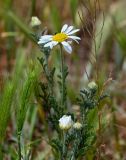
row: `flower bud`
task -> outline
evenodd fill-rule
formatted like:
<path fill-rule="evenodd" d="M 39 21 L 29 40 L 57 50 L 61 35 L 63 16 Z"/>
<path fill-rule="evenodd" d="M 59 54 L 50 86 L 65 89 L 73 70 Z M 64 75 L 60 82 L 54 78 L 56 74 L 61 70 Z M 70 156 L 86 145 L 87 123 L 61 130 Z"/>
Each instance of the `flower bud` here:
<path fill-rule="evenodd" d="M 78 130 L 82 128 L 82 124 L 78 122 L 76 122 L 75 124 L 74 122 L 73 128 Z"/>
<path fill-rule="evenodd" d="M 88 84 L 89 89 L 93 90 L 97 90 L 98 89 L 98 85 L 93 81 Z"/>
<path fill-rule="evenodd" d="M 69 116 L 65 115 L 63 117 L 59 119 L 59 127 L 63 130 L 67 130 L 71 128 L 73 124 L 73 122 L 70 115 Z"/>
<path fill-rule="evenodd" d="M 38 17 L 33 16 L 31 19 L 30 25 L 33 27 L 39 26 L 41 23 L 41 22 L 38 18 Z"/>

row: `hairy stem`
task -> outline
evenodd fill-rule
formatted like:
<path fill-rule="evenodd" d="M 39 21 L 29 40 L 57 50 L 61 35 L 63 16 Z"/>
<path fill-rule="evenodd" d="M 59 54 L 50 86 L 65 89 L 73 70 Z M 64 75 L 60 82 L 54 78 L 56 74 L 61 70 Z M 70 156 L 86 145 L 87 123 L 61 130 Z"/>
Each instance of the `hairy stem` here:
<path fill-rule="evenodd" d="M 61 105 L 63 109 L 64 107 L 64 102 L 65 104 L 64 99 L 65 90 L 64 86 L 65 88 L 64 75 L 64 58 L 63 53 L 62 46 L 60 43 L 60 47 L 61 61 L 61 67 L 62 81 L 62 86 L 61 99 Z"/>
<path fill-rule="evenodd" d="M 63 131 L 63 143 L 62 154 L 63 152 L 62 160 L 65 160 L 66 154 L 66 131 Z"/>

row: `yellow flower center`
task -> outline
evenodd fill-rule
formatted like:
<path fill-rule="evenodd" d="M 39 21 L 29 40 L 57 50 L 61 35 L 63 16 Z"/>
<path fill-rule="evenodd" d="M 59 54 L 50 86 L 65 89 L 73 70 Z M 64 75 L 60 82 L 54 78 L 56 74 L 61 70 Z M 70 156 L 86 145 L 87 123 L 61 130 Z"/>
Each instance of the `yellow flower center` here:
<path fill-rule="evenodd" d="M 62 42 L 66 40 L 67 38 L 68 40 L 68 38 L 67 34 L 63 33 L 56 33 L 58 34 L 54 35 L 52 39 L 54 40 L 52 41 Z"/>

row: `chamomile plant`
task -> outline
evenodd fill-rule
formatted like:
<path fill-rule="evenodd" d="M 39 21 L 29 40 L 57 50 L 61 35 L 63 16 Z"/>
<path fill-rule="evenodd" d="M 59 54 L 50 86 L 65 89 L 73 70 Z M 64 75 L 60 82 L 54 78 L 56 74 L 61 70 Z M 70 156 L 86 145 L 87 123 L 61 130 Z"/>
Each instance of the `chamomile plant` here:
<path fill-rule="evenodd" d="M 46 47 L 49 47 L 51 49 L 58 44 L 62 45 L 64 48 L 66 52 L 71 53 L 72 51 L 72 47 L 70 46 L 71 40 L 73 40 L 77 42 L 78 44 L 79 42 L 77 41 L 81 40 L 80 37 L 72 35 L 75 33 L 79 31 L 79 29 L 74 29 L 74 27 L 72 26 L 68 26 L 66 23 L 62 28 L 60 33 L 58 33 L 54 35 L 45 35 L 41 36 L 38 42 L 38 44 L 43 44 L 45 48 Z"/>
<path fill-rule="evenodd" d="M 87 87 L 81 90 L 77 98 L 76 104 L 78 104 L 80 111 L 80 115 L 78 118 L 74 112 L 69 113 L 67 103 L 67 89 L 66 80 L 68 73 L 68 68 L 64 61 L 64 53 L 66 52 L 70 54 L 72 53 L 72 41 L 78 42 L 82 39 L 74 34 L 80 31 L 72 26 L 68 26 L 66 23 L 62 28 L 60 33 L 57 33 L 53 35 L 43 35 L 39 36 L 37 42 L 44 56 L 38 59 L 41 64 L 46 80 L 39 82 L 39 98 L 41 99 L 42 105 L 46 113 L 46 120 L 48 128 L 51 128 L 52 132 L 55 131 L 56 135 L 55 137 L 49 138 L 49 143 L 52 147 L 52 152 L 54 156 L 54 159 L 61 160 L 76 160 L 81 158 L 86 155 L 88 150 L 92 149 L 97 135 L 96 130 L 93 125 L 89 123 L 90 116 L 91 112 L 95 111 L 95 114 L 99 105 L 102 100 L 108 96 L 103 93 L 99 94 L 98 85 L 96 82 L 90 82 Z M 54 75 L 57 76 L 55 72 L 56 68 L 50 68 L 48 64 L 48 60 L 51 55 L 51 51 L 57 46 L 59 46 L 59 53 L 61 57 L 61 61 L 59 63 L 61 66 L 60 72 L 58 75 L 59 82 L 60 100 L 54 91 L 56 83 L 55 82 Z M 95 152 L 95 146 L 94 149 Z"/>

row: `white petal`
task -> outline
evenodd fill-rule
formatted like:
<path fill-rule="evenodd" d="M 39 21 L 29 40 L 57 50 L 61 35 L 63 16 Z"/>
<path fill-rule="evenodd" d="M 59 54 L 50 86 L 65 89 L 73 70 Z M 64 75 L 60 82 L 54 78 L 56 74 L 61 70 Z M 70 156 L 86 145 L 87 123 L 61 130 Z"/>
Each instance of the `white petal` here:
<path fill-rule="evenodd" d="M 50 47 L 51 49 L 56 45 L 57 45 L 58 42 L 52 41 L 47 43 L 43 46 L 46 47 Z"/>
<path fill-rule="evenodd" d="M 73 26 L 69 26 L 65 32 L 65 33 L 69 33 L 74 27 Z"/>
<path fill-rule="evenodd" d="M 68 37 L 72 39 L 79 44 L 78 40 L 80 40 L 82 39 L 76 36 L 70 36 Z"/>
<path fill-rule="evenodd" d="M 81 29 L 76 29 L 72 31 L 67 34 L 70 35 L 75 33 L 79 31 Z"/>
<path fill-rule="evenodd" d="M 76 36 L 70 36 L 68 37 L 74 40 L 81 40 L 81 38 Z"/>
<path fill-rule="evenodd" d="M 52 38 L 52 35 L 43 35 L 45 36 L 41 36 L 40 39 L 41 40 L 48 39 Z"/>
<path fill-rule="evenodd" d="M 53 41 L 53 46 L 56 46 L 58 43 L 59 42 Z"/>
<path fill-rule="evenodd" d="M 62 44 L 64 48 L 67 52 L 71 54 L 72 50 L 72 48 L 69 43 L 68 43 L 64 41 L 63 43 L 62 41 Z"/>
<path fill-rule="evenodd" d="M 47 43 L 43 46 L 45 47 L 49 47 L 52 48 L 52 41 Z"/>
<path fill-rule="evenodd" d="M 40 44 L 48 42 L 52 40 L 52 35 L 43 35 L 45 36 L 41 36 L 38 42 L 38 44 Z"/>
<path fill-rule="evenodd" d="M 40 40 L 39 39 L 38 44 L 42 44 L 52 41 L 49 39 L 42 39 L 44 40 Z"/>
<path fill-rule="evenodd" d="M 75 42 L 79 44 L 79 42 L 77 40 L 73 39 Z"/>
<path fill-rule="evenodd" d="M 68 27 L 68 25 L 66 24 L 62 27 L 61 32 L 65 32 Z"/>

